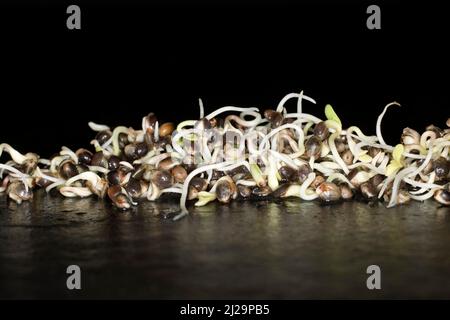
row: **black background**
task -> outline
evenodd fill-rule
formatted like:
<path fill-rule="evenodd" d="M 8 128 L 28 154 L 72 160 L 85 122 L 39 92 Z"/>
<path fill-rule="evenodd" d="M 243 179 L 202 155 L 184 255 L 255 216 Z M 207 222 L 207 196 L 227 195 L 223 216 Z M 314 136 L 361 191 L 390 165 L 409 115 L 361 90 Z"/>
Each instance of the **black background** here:
<path fill-rule="evenodd" d="M 203 99 L 207 112 L 224 105 L 255 106 L 262 110 L 275 106 L 286 93 L 303 91 L 318 101 L 318 105 L 305 104 L 305 111 L 322 117 L 324 104 L 331 102 L 346 126 L 357 125 L 369 133 L 375 133 L 376 118 L 386 103 L 396 100 L 402 104 L 402 108 L 390 110 L 383 127 L 387 143 L 396 143 L 403 128 L 408 126 L 422 130 L 430 122 L 443 127 L 448 116 L 449 34 L 445 8 L 437 2 L 412 3 L 404 1 L 375 2 L 287 1 L 271 1 L 174 2 L 121 2 L 48 1 L 39 3 L 4 2 L 0 9 L 1 67 L 0 103 L 1 109 L 0 142 L 10 143 L 23 152 L 32 151 L 48 156 L 64 145 L 73 148 L 88 147 L 93 135 L 86 123 L 91 120 L 100 123 L 140 127 L 141 117 L 151 111 L 155 111 L 161 120 L 178 121 L 198 117 L 198 97 Z M 381 6 L 382 30 L 367 30 L 366 25 L 366 7 L 373 3 Z M 67 30 L 66 25 L 66 9 L 69 4 L 77 4 L 81 7 L 82 30 Z M 296 108 L 294 102 L 287 107 Z"/>

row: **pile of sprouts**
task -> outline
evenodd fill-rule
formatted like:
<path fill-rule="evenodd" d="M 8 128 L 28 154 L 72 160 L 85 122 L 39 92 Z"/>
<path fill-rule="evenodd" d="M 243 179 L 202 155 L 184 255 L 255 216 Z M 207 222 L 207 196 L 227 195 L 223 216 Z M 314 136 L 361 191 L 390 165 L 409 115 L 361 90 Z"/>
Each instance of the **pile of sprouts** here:
<path fill-rule="evenodd" d="M 187 120 L 176 125 L 170 122 L 160 123 L 153 112 L 142 118 L 142 127 L 137 130 L 130 127 L 120 126 L 114 128 L 90 122 L 89 127 L 97 133 L 91 143 L 93 151 L 82 148 L 74 151 L 66 147 L 50 159 L 41 158 L 35 153 L 22 154 L 8 144 L 0 144 L 0 156 L 6 151 L 12 160 L 0 165 L 0 191 L 18 203 L 32 199 L 34 188 L 43 188 L 48 192 L 58 192 L 65 197 L 88 197 L 93 195 L 107 199 L 118 208 L 126 210 L 145 200 L 155 201 L 165 194 L 179 194 L 181 211 L 174 219 L 178 219 L 188 214 L 187 202 L 195 199 L 195 206 L 203 206 L 214 200 L 226 204 L 232 200 L 285 198 L 296 197 L 306 201 L 316 200 L 329 203 L 353 199 L 385 202 L 388 208 L 414 200 L 421 201 L 432 198 L 442 205 L 448 206 L 450 202 L 449 150 L 450 146 L 450 118 L 446 121 L 445 130 L 430 124 L 422 134 L 410 128 L 404 128 L 399 144 L 392 146 L 387 144 L 382 136 L 381 125 L 388 108 L 400 105 L 395 102 L 388 104 L 377 119 L 376 135 L 366 136 L 356 125 L 344 129 L 340 119 L 330 105 L 325 105 L 325 119 L 303 112 L 303 102 L 316 104 L 315 100 L 301 93 L 287 94 L 274 110 L 265 110 L 262 115 L 258 109 L 226 106 L 205 115 L 203 104 L 199 99 L 200 114 L 198 120 Z M 295 111 L 288 111 L 284 104 L 292 98 L 298 103 Z"/>

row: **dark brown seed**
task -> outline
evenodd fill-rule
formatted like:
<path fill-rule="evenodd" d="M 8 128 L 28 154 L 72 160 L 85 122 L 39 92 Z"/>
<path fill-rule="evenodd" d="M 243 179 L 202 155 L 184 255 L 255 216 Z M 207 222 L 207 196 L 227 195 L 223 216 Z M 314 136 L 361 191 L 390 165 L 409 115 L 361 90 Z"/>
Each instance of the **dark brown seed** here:
<path fill-rule="evenodd" d="M 233 181 L 237 182 L 237 181 L 245 179 L 247 176 L 248 178 L 248 174 L 242 173 L 238 173 L 234 175 L 233 174 L 232 179 Z"/>
<path fill-rule="evenodd" d="M 196 165 L 193 163 L 185 163 L 181 165 L 186 169 L 186 170 L 188 174 L 194 170 L 196 169 Z"/>
<path fill-rule="evenodd" d="M 251 188 L 247 186 L 242 185 L 238 185 L 238 189 L 239 195 L 243 198 L 249 198 L 251 196 L 252 192 Z"/>
<path fill-rule="evenodd" d="M 277 113 L 274 118 L 270 121 L 272 126 L 272 128 L 276 128 L 282 125 L 284 118 L 281 113 Z"/>
<path fill-rule="evenodd" d="M 252 192 L 252 196 L 253 195 L 257 197 L 266 197 L 271 193 L 271 189 L 270 188 L 266 186 L 267 187 L 257 187 L 253 188 Z"/>
<path fill-rule="evenodd" d="M 275 110 L 271 109 L 266 109 L 264 112 L 264 117 L 270 121 L 270 120 L 274 118 L 276 113 L 278 113 Z"/>
<path fill-rule="evenodd" d="M 108 161 L 104 155 L 102 151 L 99 151 L 94 154 L 92 158 L 91 165 L 96 166 L 105 167 L 103 168 L 108 168 Z"/>
<path fill-rule="evenodd" d="M 246 167 L 242 165 L 242 166 L 237 167 L 232 170 L 227 171 L 227 175 L 232 176 L 239 174 L 248 174 L 249 172 L 247 168 Z"/>
<path fill-rule="evenodd" d="M 306 156 L 309 158 L 314 157 L 312 158 L 317 159 L 320 157 L 322 145 L 322 141 L 320 140 L 315 136 L 311 136 L 306 142 L 305 146 Z"/>
<path fill-rule="evenodd" d="M 89 165 L 90 165 L 92 160 L 93 154 L 89 150 L 83 149 L 78 149 L 76 152 L 76 154 L 78 158 L 78 162 L 82 164 Z"/>
<path fill-rule="evenodd" d="M 196 190 L 201 191 L 205 191 L 208 185 L 207 181 L 204 179 L 199 177 L 195 177 L 193 178 L 192 178 L 189 185 L 195 188 Z"/>
<path fill-rule="evenodd" d="M 175 182 L 180 183 L 184 183 L 185 180 L 187 176 L 187 172 L 185 168 L 181 165 L 177 165 L 171 169 L 171 173 L 174 178 Z"/>
<path fill-rule="evenodd" d="M 141 184 L 139 180 L 132 178 L 130 178 L 128 182 L 124 187 L 127 192 L 130 196 L 134 198 L 138 198 L 141 196 L 142 192 Z"/>
<path fill-rule="evenodd" d="M 336 184 L 329 182 L 323 182 L 317 187 L 316 192 L 319 194 L 319 198 L 323 201 L 328 203 L 329 202 L 334 202 L 340 199 L 341 197 L 341 190 Z"/>
<path fill-rule="evenodd" d="M 342 137 L 340 137 L 335 139 L 335 145 L 338 152 L 339 153 L 341 153 L 345 151 L 346 149 L 346 139 Z"/>
<path fill-rule="evenodd" d="M 35 179 L 35 182 L 36 186 L 43 188 L 45 188 L 51 184 L 53 183 L 53 182 L 44 178 L 40 177 L 39 177 Z M 4 184 L 6 179 L 2 181 L 2 187 L 4 187 L 3 184 Z"/>
<path fill-rule="evenodd" d="M 357 188 L 363 183 L 368 181 L 370 178 L 369 174 L 367 171 L 363 170 L 360 168 L 354 168 L 356 169 L 352 169 L 347 176 L 353 186 Z"/>
<path fill-rule="evenodd" d="M 347 200 L 351 199 L 353 196 L 353 192 L 349 185 L 345 183 L 339 185 L 341 191 L 341 195 L 342 199 Z"/>
<path fill-rule="evenodd" d="M 439 190 L 435 193 L 434 198 L 435 200 L 442 204 L 446 206 L 450 206 L 450 191 L 446 190 Z"/>
<path fill-rule="evenodd" d="M 118 169 L 120 165 L 120 161 L 121 161 L 119 157 L 112 155 L 108 160 L 108 169 L 110 170 L 114 170 Z"/>
<path fill-rule="evenodd" d="M 410 201 L 411 198 L 409 194 L 406 190 L 400 190 L 397 197 L 397 204 L 402 205 L 400 204 L 404 204 Z"/>
<path fill-rule="evenodd" d="M 157 119 L 156 115 L 152 112 L 147 115 L 146 120 L 148 127 L 149 127 L 153 130 L 154 130 L 157 120 Z M 153 131 L 152 132 L 153 134 Z"/>
<path fill-rule="evenodd" d="M 308 164 L 304 164 L 299 167 L 298 174 L 298 180 L 301 185 L 308 177 L 309 173 L 313 172 Z"/>
<path fill-rule="evenodd" d="M 271 124 L 272 128 L 274 128 L 279 127 L 282 123 L 284 118 L 283 118 L 282 114 L 271 109 L 268 109 L 264 111 L 264 115 L 266 119 L 268 119 Z"/>
<path fill-rule="evenodd" d="M 420 152 L 420 146 L 418 145 L 408 145 L 405 147 L 405 151 L 410 153 L 412 154 L 416 154 L 416 155 L 420 154 L 421 150 Z"/>
<path fill-rule="evenodd" d="M 293 182 L 298 180 L 299 178 L 298 171 L 288 166 L 283 166 L 279 168 L 279 173 L 282 179 L 283 180 L 289 182 Z"/>
<path fill-rule="evenodd" d="M 373 158 L 380 152 L 381 152 L 381 149 L 376 147 L 369 147 L 368 151 L 368 155 Z"/>
<path fill-rule="evenodd" d="M 137 143 L 135 147 L 135 155 L 137 159 L 139 159 L 145 156 L 148 152 L 148 148 L 146 143 L 142 142 L 143 143 Z"/>
<path fill-rule="evenodd" d="M 120 201 L 117 201 L 118 196 L 121 194 L 121 187 L 118 185 L 113 185 L 115 186 L 110 186 L 107 191 L 107 194 L 113 204 L 120 208 L 123 208 L 124 204 L 123 201 L 124 199 L 123 198 L 119 198 Z M 126 199 L 126 202 L 128 202 L 128 199 Z"/>
<path fill-rule="evenodd" d="M 216 128 L 218 124 L 218 122 L 216 118 L 213 118 L 209 120 L 211 128 Z"/>
<path fill-rule="evenodd" d="M 353 162 L 354 158 L 353 153 L 349 150 L 345 150 L 341 155 L 341 157 L 346 165 L 351 165 Z"/>
<path fill-rule="evenodd" d="M 196 199 L 198 196 L 199 190 L 198 190 L 194 187 L 190 185 L 188 189 L 188 194 L 187 199 L 190 200 Z"/>
<path fill-rule="evenodd" d="M 227 180 L 222 180 L 217 183 L 216 192 L 217 200 L 222 203 L 228 203 L 230 202 L 233 195 L 233 189 L 232 182 L 231 182 Z"/>
<path fill-rule="evenodd" d="M 119 147 L 122 151 L 126 145 L 129 144 L 128 135 L 122 132 L 122 133 L 119 134 L 118 139 L 119 143 Z"/>
<path fill-rule="evenodd" d="M 173 162 L 171 158 L 167 158 L 159 162 L 158 167 L 158 169 L 167 170 L 171 170 L 171 167 L 172 169 L 174 163 Z"/>
<path fill-rule="evenodd" d="M 124 151 L 125 155 L 128 159 L 132 161 L 137 159 L 136 154 L 136 148 L 135 144 L 129 144 L 125 146 Z"/>
<path fill-rule="evenodd" d="M 118 170 L 112 170 L 107 173 L 107 180 L 110 185 L 120 185 L 121 183 L 121 178 Z"/>
<path fill-rule="evenodd" d="M 361 194 L 367 199 L 372 199 L 376 197 L 377 196 L 377 192 L 373 184 L 368 181 L 361 184 L 360 187 Z"/>
<path fill-rule="evenodd" d="M 350 171 L 347 175 L 347 177 L 349 180 L 353 179 L 360 170 L 359 168 L 355 168 L 351 170 Z"/>
<path fill-rule="evenodd" d="M 78 173 L 78 171 L 76 165 L 70 160 L 69 160 L 62 162 L 59 168 L 59 173 L 62 178 L 67 180 L 68 179 L 77 175 Z"/>
<path fill-rule="evenodd" d="M 102 131 L 98 132 L 95 139 L 99 142 L 100 146 L 101 145 L 108 141 L 111 137 L 111 132 L 107 131 Z"/>
<path fill-rule="evenodd" d="M 214 170 L 213 169 L 212 176 L 211 180 L 217 180 L 225 175 L 226 174 L 222 171 Z"/>
<path fill-rule="evenodd" d="M 171 135 L 175 128 L 174 124 L 170 122 L 167 122 L 163 124 L 159 127 L 159 136 L 162 137 L 168 136 Z"/>
<path fill-rule="evenodd" d="M 281 185 L 276 189 L 276 190 L 271 193 L 271 196 L 275 198 L 280 198 L 284 197 L 287 191 L 291 185 L 290 183 L 285 183 Z"/>
<path fill-rule="evenodd" d="M 323 176 L 319 175 L 317 175 L 311 184 L 311 188 L 316 189 L 323 183 L 325 182 L 325 178 Z"/>
<path fill-rule="evenodd" d="M 434 170 L 438 178 L 446 178 L 449 173 L 450 165 L 448 161 L 443 157 L 440 157 L 434 161 Z"/>
<path fill-rule="evenodd" d="M 212 128 L 218 128 L 223 127 L 223 123 L 224 123 L 223 119 L 217 118 L 213 118 L 209 120 L 211 127 Z"/>
<path fill-rule="evenodd" d="M 315 125 L 314 129 L 313 134 L 322 141 L 326 139 L 328 137 L 329 133 L 328 127 L 326 126 L 325 122 L 322 121 Z"/>
<path fill-rule="evenodd" d="M 155 170 L 152 177 L 152 181 L 160 190 L 168 188 L 172 185 L 174 180 L 173 177 L 168 171 L 164 170 Z"/>
<path fill-rule="evenodd" d="M 381 188 L 382 184 L 385 179 L 385 177 L 384 176 L 380 174 L 376 174 L 376 175 L 369 179 L 368 182 L 372 184 L 372 185 L 375 189 L 375 190 L 379 191 Z"/>

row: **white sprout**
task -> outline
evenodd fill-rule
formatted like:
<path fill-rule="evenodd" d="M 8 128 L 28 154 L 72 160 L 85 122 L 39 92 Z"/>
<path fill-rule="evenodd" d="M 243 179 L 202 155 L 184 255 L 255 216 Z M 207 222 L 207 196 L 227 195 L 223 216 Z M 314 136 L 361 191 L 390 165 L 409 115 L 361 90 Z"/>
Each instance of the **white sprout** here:
<path fill-rule="evenodd" d="M 219 168 L 234 164 L 232 163 L 234 162 L 230 161 L 228 162 L 224 162 L 216 164 L 207 165 L 197 168 L 190 173 L 186 178 L 184 182 L 183 187 L 182 194 L 180 200 L 180 205 L 182 212 L 173 219 L 177 220 L 184 216 L 188 214 L 188 211 L 186 207 L 186 203 L 188 192 L 189 185 L 192 178 L 201 173 L 210 170 L 219 169 Z"/>
<path fill-rule="evenodd" d="M 206 119 L 210 120 L 215 117 L 225 112 L 235 111 L 237 112 L 254 111 L 258 111 L 258 108 L 253 108 L 255 107 L 250 108 L 246 108 L 230 106 L 226 106 L 218 109 L 206 116 Z"/>
<path fill-rule="evenodd" d="M 299 100 L 303 100 L 303 99 L 313 103 L 314 104 L 316 104 L 316 101 L 313 99 L 305 95 L 303 95 L 303 90 L 300 94 L 296 93 L 290 93 L 283 97 L 279 103 L 276 109 L 277 112 L 282 112 L 284 107 L 284 104 L 289 100 L 293 98 L 298 98 Z M 300 101 L 299 104 L 297 106 L 298 110 L 297 108 L 298 113 L 301 113 L 301 107 L 302 105 Z"/>
<path fill-rule="evenodd" d="M 97 132 L 104 131 L 109 131 L 110 129 L 111 128 L 106 125 L 98 124 L 91 121 L 91 122 L 88 123 L 88 125 L 91 129 L 92 130 Z"/>
<path fill-rule="evenodd" d="M 312 173 L 309 173 L 307 178 L 301 186 L 300 189 L 300 195 L 301 199 L 309 201 L 313 200 L 318 198 L 318 194 L 315 192 L 307 193 L 308 189 L 307 189 L 315 179 L 316 176 L 315 173 L 311 172 Z"/>
<path fill-rule="evenodd" d="M 60 155 L 65 156 L 69 156 L 77 165 L 78 161 L 78 156 L 72 150 L 67 147 L 63 146 L 62 149 L 62 151 L 60 151 Z"/>
<path fill-rule="evenodd" d="M 376 132 L 378 139 L 381 144 L 386 145 L 385 141 L 382 136 L 381 129 L 381 123 L 386 112 L 389 107 L 394 105 L 398 106 L 402 106 L 398 103 L 396 102 L 392 102 L 388 104 L 387 104 L 384 109 L 382 113 L 379 116 L 377 120 L 376 127 Z"/>
<path fill-rule="evenodd" d="M 63 186 L 65 187 L 61 187 L 59 190 L 62 195 L 66 197 L 87 197 L 92 195 L 92 193 L 88 188 L 84 187 L 79 187 Z"/>
<path fill-rule="evenodd" d="M 23 155 L 13 148 L 8 144 L 3 143 L 1 144 L 0 145 L 0 156 L 1 156 L 3 151 L 7 151 L 10 155 L 13 161 L 18 164 L 23 164 L 27 157 Z"/>
<path fill-rule="evenodd" d="M 199 119 L 202 119 L 204 116 L 204 106 L 201 98 L 197 99 L 199 100 Z"/>

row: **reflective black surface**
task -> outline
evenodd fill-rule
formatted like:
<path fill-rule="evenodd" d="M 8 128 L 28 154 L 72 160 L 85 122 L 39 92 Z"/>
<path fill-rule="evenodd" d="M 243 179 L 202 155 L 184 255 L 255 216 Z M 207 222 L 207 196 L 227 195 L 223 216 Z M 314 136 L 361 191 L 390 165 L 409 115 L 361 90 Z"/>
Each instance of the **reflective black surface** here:
<path fill-rule="evenodd" d="M 371 207 L 364 203 L 344 203 L 333 206 L 323 207 L 315 203 L 302 203 L 297 200 L 289 200 L 278 203 L 268 202 L 251 203 L 235 202 L 228 206 L 212 204 L 202 208 L 196 208 L 190 216 L 176 223 L 165 217 L 178 209 L 177 199 L 168 199 L 155 203 L 145 203 L 129 213 L 117 211 L 107 203 L 93 199 L 64 199 L 39 192 L 33 202 L 17 205 L 2 195 L 0 201 L 0 298 L 178 298 L 183 299 L 212 298 L 262 298 L 450 298 L 450 209 L 437 206 L 436 202 L 414 203 L 388 211 L 382 204 Z M 72 264 L 80 265 L 82 273 L 82 291 L 70 291 L 66 289 L 66 267 Z M 382 291 L 369 291 L 366 287 L 366 267 L 373 264 L 380 265 L 382 273 Z"/>

